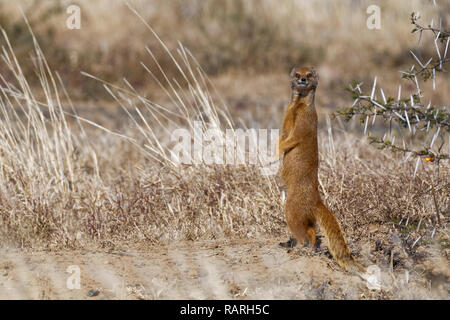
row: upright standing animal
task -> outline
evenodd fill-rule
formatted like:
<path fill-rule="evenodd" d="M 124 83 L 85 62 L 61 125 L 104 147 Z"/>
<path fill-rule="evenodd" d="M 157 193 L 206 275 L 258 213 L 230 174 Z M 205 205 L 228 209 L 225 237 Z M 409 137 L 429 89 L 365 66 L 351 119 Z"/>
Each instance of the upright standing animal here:
<path fill-rule="evenodd" d="M 287 193 L 285 210 L 288 227 L 298 242 L 302 243 L 307 242 L 311 245 L 316 245 L 315 224 L 316 220 L 322 228 L 327 239 L 330 252 L 339 265 L 346 270 L 357 273 L 365 272 L 365 268 L 355 261 L 348 248 L 339 225 L 332 213 L 326 208 L 321 199 L 318 188 L 318 155 L 317 126 L 318 120 L 314 102 L 315 94 L 318 83 L 318 73 L 312 68 L 294 68 L 291 72 L 290 76 L 292 91 L 292 96 L 284 117 L 281 136 L 278 143 L 277 154 L 280 159 L 284 154 L 281 176 L 287 187 Z"/>

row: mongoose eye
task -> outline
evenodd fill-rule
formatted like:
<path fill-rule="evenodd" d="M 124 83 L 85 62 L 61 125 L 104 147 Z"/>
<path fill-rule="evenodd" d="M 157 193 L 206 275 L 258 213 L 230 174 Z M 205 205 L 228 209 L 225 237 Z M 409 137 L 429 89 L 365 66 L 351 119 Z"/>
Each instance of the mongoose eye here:
<path fill-rule="evenodd" d="M 309 78 L 312 77 L 312 73 L 307 73 L 307 77 Z"/>
<path fill-rule="evenodd" d="M 301 78 L 301 74 L 297 72 L 295 75 L 296 78 L 299 79 Z"/>

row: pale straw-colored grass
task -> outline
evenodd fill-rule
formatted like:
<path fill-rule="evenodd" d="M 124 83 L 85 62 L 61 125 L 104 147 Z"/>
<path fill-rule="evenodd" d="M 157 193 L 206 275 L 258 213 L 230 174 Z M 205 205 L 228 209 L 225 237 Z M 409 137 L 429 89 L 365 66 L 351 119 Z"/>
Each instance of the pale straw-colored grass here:
<path fill-rule="evenodd" d="M 55 77 L 34 38 L 36 69 L 40 87 L 30 88 L 28 78 L 22 73 L 12 46 L 4 33 L 3 62 L 15 79 L 1 79 L 0 166 L 1 170 L 0 209 L 0 231 L 3 241 L 24 246 L 82 246 L 88 243 L 111 246 L 124 242 L 167 242 L 178 240 L 233 238 L 288 237 L 283 213 L 282 186 L 277 176 L 262 176 L 257 165 L 226 166 L 222 165 L 174 165 L 169 150 L 171 146 L 170 133 L 181 126 L 192 130 L 195 120 L 200 120 L 204 130 L 211 124 L 222 130 L 237 128 L 238 119 L 217 98 L 219 94 L 188 50 L 180 44 L 176 53 L 169 50 L 151 27 L 147 25 L 177 70 L 177 75 L 169 77 L 150 48 L 146 50 L 156 65 L 154 70 L 142 62 L 141 67 L 157 82 L 169 102 L 164 105 L 145 97 L 125 79 L 123 88 L 89 73 L 83 74 L 99 81 L 127 114 L 122 133 L 77 116 L 59 77 Z M 413 179 L 414 164 L 390 153 L 378 151 L 353 135 L 332 127 L 337 123 L 329 123 L 326 132 L 320 132 L 320 185 L 325 201 L 338 218 L 350 243 L 363 239 L 371 227 L 385 225 L 404 232 L 413 247 L 421 244 L 415 239 L 432 240 L 441 229 L 436 227 L 427 164 L 420 168 Z M 437 192 L 439 207 L 448 209 L 448 167 L 443 166 L 441 173 L 444 182 Z M 443 216 L 444 224 L 448 224 L 448 216 Z M 46 97 L 39 102 L 36 96 Z"/>

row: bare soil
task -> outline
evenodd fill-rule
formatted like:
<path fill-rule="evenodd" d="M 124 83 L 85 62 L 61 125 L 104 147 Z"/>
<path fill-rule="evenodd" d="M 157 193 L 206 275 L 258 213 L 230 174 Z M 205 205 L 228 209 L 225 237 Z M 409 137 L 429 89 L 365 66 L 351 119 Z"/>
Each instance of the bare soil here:
<path fill-rule="evenodd" d="M 407 268 L 391 267 L 376 257 L 379 252 L 370 249 L 370 245 L 360 245 L 363 249 L 358 259 L 367 265 L 375 261 L 381 270 L 381 290 L 369 290 L 365 280 L 344 272 L 331 258 L 325 246 L 318 251 L 309 248 L 298 247 L 289 252 L 279 246 L 279 242 L 287 239 L 266 240 L 206 241 L 198 242 L 186 241 L 163 245 L 137 245 L 114 249 L 32 250 L 6 248 L 0 249 L 0 299 L 7 299 L 449 299 L 449 276 L 448 257 L 437 254 Z M 68 289 L 67 280 L 72 274 L 67 270 L 71 265 L 80 268 L 80 289 Z"/>

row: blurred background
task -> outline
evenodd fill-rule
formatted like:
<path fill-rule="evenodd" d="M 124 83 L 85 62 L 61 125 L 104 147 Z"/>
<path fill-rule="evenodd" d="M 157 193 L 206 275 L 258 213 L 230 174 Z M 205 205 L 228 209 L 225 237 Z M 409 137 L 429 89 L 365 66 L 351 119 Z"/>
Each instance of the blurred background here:
<path fill-rule="evenodd" d="M 399 71 L 407 69 L 415 62 L 409 51 L 412 50 L 423 61 L 435 53 L 433 47 L 425 43 L 432 40 L 424 37 L 425 45 L 418 45 L 418 35 L 411 33 L 410 15 L 413 11 L 420 12 L 421 22 L 425 25 L 440 16 L 445 27 L 448 23 L 450 7 L 440 3 L 440 7 L 433 7 L 433 0 L 392 1 L 332 0 L 312 1 L 290 0 L 281 2 L 273 0 L 229 0 L 191 1 L 135 0 L 129 2 L 154 30 L 171 51 L 175 52 L 179 41 L 193 54 L 208 76 L 212 78 L 220 93 L 231 107 L 248 108 L 255 104 L 259 106 L 277 106 L 285 104 L 289 98 L 288 73 L 293 66 L 317 66 L 320 76 L 319 102 L 322 107 L 333 110 L 349 102 L 341 88 L 355 79 L 370 87 L 376 75 L 387 94 L 396 95 L 388 89 L 397 88 L 400 76 Z M 141 93 L 151 97 L 158 94 L 158 87 L 141 66 L 141 61 L 153 70 L 157 69 L 145 46 L 150 48 L 164 71 L 172 78 L 177 74 L 175 65 L 154 36 L 122 0 L 70 1 L 0 1 L 0 25 L 5 29 L 26 74 L 34 75 L 30 52 L 33 47 L 31 36 L 19 9 L 22 8 L 53 70 L 59 72 L 68 87 L 71 97 L 76 100 L 102 100 L 109 97 L 100 84 L 83 76 L 81 70 L 113 83 L 121 82 L 124 76 Z M 67 7 L 73 3 L 81 8 L 81 30 L 71 30 L 66 27 Z M 369 29 L 366 23 L 371 13 L 367 13 L 367 8 L 374 4 L 380 7 L 381 29 Z M 448 79 L 439 79 L 440 92 L 433 92 L 433 103 L 441 104 L 448 100 Z"/>

